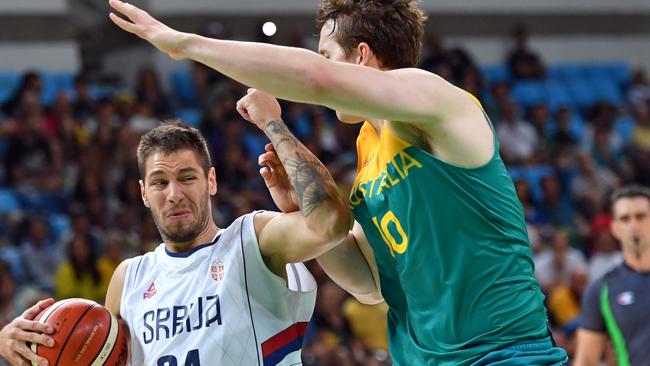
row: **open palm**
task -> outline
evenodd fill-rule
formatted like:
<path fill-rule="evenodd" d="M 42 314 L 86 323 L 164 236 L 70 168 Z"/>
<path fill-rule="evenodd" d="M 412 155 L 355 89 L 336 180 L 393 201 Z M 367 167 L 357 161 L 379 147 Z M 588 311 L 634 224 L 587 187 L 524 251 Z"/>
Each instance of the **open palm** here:
<path fill-rule="evenodd" d="M 177 31 L 167 26 L 154 18 L 145 11 L 131 4 L 122 2 L 118 0 L 109 0 L 110 6 L 118 12 L 126 17 L 129 21 L 123 19 L 114 13 L 110 13 L 109 17 L 117 26 L 146 40 L 160 50 L 166 53 L 176 60 L 181 59 L 180 49 L 182 42 L 188 35 Z"/>

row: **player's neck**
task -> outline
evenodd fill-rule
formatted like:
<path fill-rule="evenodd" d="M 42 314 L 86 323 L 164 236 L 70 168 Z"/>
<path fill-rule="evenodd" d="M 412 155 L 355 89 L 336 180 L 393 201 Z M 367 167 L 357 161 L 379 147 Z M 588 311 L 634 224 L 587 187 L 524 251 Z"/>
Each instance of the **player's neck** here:
<path fill-rule="evenodd" d="M 624 258 L 626 264 L 633 269 L 638 272 L 650 272 L 650 251 L 646 251 L 640 254 L 639 256 L 625 253 Z"/>
<path fill-rule="evenodd" d="M 212 242 L 212 241 L 217 234 L 219 229 L 211 219 L 209 223 L 203 231 L 192 240 L 184 243 L 176 243 L 164 238 L 167 249 L 172 252 L 179 253 L 186 252 L 191 250 L 198 246 Z"/>

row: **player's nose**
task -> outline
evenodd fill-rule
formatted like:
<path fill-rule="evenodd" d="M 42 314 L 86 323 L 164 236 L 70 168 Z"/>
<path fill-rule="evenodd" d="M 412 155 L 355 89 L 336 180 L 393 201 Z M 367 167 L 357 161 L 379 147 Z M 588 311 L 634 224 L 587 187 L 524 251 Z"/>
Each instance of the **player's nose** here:
<path fill-rule="evenodd" d="M 183 200 L 184 194 L 182 188 L 180 184 L 176 182 L 170 182 L 167 187 L 168 189 L 167 199 L 172 203 L 178 203 Z"/>

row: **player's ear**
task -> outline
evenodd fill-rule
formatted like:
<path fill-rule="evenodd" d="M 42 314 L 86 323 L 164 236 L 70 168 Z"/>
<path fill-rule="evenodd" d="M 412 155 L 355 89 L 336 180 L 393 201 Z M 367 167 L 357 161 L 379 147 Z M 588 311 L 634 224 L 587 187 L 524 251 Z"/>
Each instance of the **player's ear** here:
<path fill-rule="evenodd" d="M 357 64 L 367 66 L 374 55 L 370 47 L 367 43 L 363 42 L 361 42 L 357 47 Z"/>
<path fill-rule="evenodd" d="M 143 203 L 146 206 L 144 207 L 150 208 L 150 204 L 148 198 L 147 198 L 143 180 L 141 179 L 139 182 L 141 192 L 141 196 Z"/>
<path fill-rule="evenodd" d="M 214 167 L 211 167 L 208 173 L 208 187 L 210 196 L 216 195 L 217 191 L 216 171 Z"/>

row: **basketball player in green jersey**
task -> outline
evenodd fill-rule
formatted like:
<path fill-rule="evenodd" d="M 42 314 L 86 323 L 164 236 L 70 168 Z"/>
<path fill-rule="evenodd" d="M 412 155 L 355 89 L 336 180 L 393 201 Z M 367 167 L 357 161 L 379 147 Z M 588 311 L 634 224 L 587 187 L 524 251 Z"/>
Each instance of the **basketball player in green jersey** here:
<path fill-rule="evenodd" d="M 360 298 L 376 298 L 361 289 L 378 288 L 389 306 L 388 318 L 390 353 L 396 365 L 563 365 L 567 354 L 552 344 L 547 328 L 543 296 L 533 274 L 533 264 L 521 207 L 511 180 L 498 153 L 499 147 L 491 124 L 475 98 L 432 73 L 413 68 L 418 63 L 424 17 L 414 0 L 321 0 L 317 20 L 321 29 L 319 46 L 322 57 L 308 50 L 257 43 L 210 39 L 173 30 L 133 5 L 111 0 L 110 5 L 127 19 L 111 14 L 111 19 L 121 28 L 144 39 L 175 59 L 194 59 L 242 83 L 282 99 L 322 105 L 335 109 L 341 122 L 364 123 L 358 138 L 359 166 L 350 201 L 356 219 L 372 248 L 372 258 L 364 244 L 362 231 L 356 226 L 350 239 L 321 259 L 333 279 Z M 368 264 L 350 260 L 340 248 L 365 252 Z M 368 265 L 379 272 L 378 286 L 370 276 L 361 276 L 355 268 Z"/>

